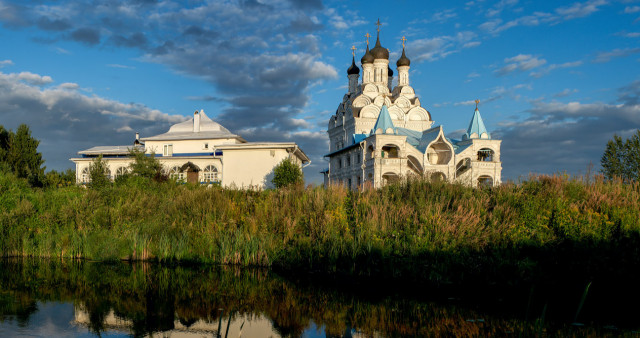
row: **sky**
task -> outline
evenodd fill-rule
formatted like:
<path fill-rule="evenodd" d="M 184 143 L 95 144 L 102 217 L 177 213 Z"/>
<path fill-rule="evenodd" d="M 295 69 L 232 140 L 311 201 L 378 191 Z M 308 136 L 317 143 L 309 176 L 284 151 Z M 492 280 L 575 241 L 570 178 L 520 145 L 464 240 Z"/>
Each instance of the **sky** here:
<path fill-rule="evenodd" d="M 392 70 L 402 50 L 402 37 L 406 36 L 406 54 L 411 60 L 410 81 L 423 105 L 450 138 L 459 139 L 468 125 L 478 98 L 482 117 L 493 138 L 502 140 L 503 180 L 518 180 L 532 173 L 566 173 L 578 175 L 597 169 L 607 141 L 617 134 L 627 138 L 640 127 L 640 0 L 536 1 L 515 0 L 429 1 L 333 1 L 311 0 L 178 1 L 166 0 L 26 1 L 0 0 L 0 125 L 13 130 L 25 122 L 40 143 L 47 170 L 74 168 L 71 159 L 77 152 L 98 145 L 131 145 L 138 131 L 142 138 L 166 132 L 171 125 L 188 119 L 195 110 L 203 109 L 208 116 L 249 141 L 295 141 L 313 161 L 305 170 L 307 183 L 321 183 L 320 171 L 328 165 L 322 156 L 328 152 L 327 124 L 347 90 L 347 69 L 351 62 L 351 47 L 355 45 L 357 65 L 366 48 L 365 33 L 375 36 L 379 17 L 381 45 L 389 50 Z"/>

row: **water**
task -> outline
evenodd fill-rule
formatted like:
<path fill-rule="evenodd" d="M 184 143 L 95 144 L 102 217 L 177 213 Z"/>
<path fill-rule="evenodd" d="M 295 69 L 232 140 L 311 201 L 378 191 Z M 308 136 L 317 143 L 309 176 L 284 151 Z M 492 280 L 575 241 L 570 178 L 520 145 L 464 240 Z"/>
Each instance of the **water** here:
<path fill-rule="evenodd" d="M 452 288 L 422 288 L 418 285 L 407 285 L 401 281 L 382 283 L 370 280 L 357 282 L 303 275 L 284 278 L 269 270 L 206 266 L 162 266 L 158 264 L 97 263 L 74 261 L 0 261 L 0 337 L 29 336 L 83 337 L 104 336 L 241 337 L 353 337 L 446 336 L 573 335 L 579 336 L 633 334 L 639 327 L 634 311 L 623 317 L 610 306 L 616 303 L 620 309 L 625 301 L 634 299 L 611 300 L 609 295 L 592 294 L 593 287 L 576 319 L 576 311 L 584 290 L 580 287 L 572 290 L 510 290 L 481 287 L 463 290 Z"/>

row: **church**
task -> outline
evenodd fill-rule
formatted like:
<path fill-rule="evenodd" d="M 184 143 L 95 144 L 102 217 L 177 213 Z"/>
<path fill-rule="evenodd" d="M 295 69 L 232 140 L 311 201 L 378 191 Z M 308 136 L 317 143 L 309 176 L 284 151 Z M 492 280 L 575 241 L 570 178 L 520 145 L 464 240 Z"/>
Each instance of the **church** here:
<path fill-rule="evenodd" d="M 501 181 L 500 140 L 493 139 L 487 130 L 478 109 L 478 99 L 466 133 L 458 140 L 447 138 L 442 125 L 435 125 L 430 112 L 423 107 L 410 84 L 409 73 L 411 60 L 406 56 L 405 45 L 406 38 L 402 38 L 402 54 L 396 63 L 397 81 L 394 88 L 394 72 L 389 66 L 389 50 L 381 46 L 379 23 L 376 45 L 369 50 L 369 34 L 367 34 L 367 45 L 365 55 L 361 58 L 362 80 L 359 79 L 361 70 L 356 64 L 354 52 L 351 66 L 347 69 L 348 89 L 334 115 L 330 117 L 327 130 L 330 148 L 325 156 L 329 161 L 329 167 L 323 171 L 325 186 L 339 184 L 355 190 L 363 186 L 381 187 L 389 182 L 413 175 L 462 183 L 473 187 L 498 185 Z"/>
<path fill-rule="evenodd" d="M 203 110 L 195 111 L 191 119 L 171 126 L 168 132 L 158 135 L 142 138 L 137 133 L 133 145 L 109 146 L 98 146 L 78 152 L 79 157 L 70 159 L 76 166 L 76 180 L 80 185 L 90 181 L 89 169 L 93 160 L 101 155 L 107 165 L 109 178 L 114 179 L 127 173 L 131 163 L 130 150 L 134 147 L 144 152 L 149 156 L 153 153 L 169 176 L 177 181 L 198 184 L 213 184 L 234 188 L 270 188 L 274 167 L 288 157 L 301 167 L 308 166 L 311 162 L 308 156 L 293 142 L 248 142 L 240 136 L 233 133 L 208 117 Z"/>

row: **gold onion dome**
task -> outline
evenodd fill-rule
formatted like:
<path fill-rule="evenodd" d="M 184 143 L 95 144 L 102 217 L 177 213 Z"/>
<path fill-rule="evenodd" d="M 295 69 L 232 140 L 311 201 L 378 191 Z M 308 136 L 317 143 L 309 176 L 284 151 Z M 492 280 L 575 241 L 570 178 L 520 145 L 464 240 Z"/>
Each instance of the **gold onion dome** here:
<path fill-rule="evenodd" d="M 347 71 L 348 75 L 358 75 L 360 71 L 359 69 L 360 68 L 356 66 L 355 61 L 355 57 L 352 57 L 352 63 L 350 67 L 349 67 Z"/>

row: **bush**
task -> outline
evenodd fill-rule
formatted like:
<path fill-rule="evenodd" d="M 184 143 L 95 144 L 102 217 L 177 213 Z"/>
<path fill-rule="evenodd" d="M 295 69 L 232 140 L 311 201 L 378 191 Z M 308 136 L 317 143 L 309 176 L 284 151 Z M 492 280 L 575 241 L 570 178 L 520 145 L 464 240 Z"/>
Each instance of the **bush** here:
<path fill-rule="evenodd" d="M 110 180 L 108 168 L 106 162 L 102 160 L 102 154 L 95 159 L 93 161 L 90 165 L 89 169 L 90 181 L 91 179 L 90 186 L 93 188 L 101 188 L 111 184 Z"/>
<path fill-rule="evenodd" d="M 274 177 L 272 180 L 272 182 L 276 188 L 282 188 L 294 184 L 299 184 L 303 182 L 303 174 L 300 166 L 295 163 L 291 158 L 284 158 L 274 169 Z"/>

